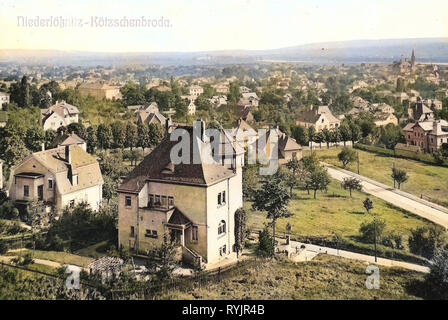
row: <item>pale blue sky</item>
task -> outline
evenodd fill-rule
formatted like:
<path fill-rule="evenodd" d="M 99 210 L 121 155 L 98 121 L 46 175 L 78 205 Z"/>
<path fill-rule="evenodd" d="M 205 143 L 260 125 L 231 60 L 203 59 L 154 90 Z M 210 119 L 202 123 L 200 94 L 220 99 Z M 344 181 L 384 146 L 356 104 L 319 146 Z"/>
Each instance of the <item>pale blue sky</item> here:
<path fill-rule="evenodd" d="M 309 43 L 345 40 L 399 38 L 448 37 L 448 0 L 377 0 L 373 1 L 359 0 L 284 0 L 280 1 L 262 0 L 148 0 L 144 1 L 130 0 L 107 1 L 103 0 L 39 0 L 0 0 L 0 49 L 50 49 L 124 52 L 225 50 L 236 49 L 265 49 L 291 46 Z M 171 28 L 92 28 L 90 24 L 92 15 L 111 18 L 139 18 L 143 16 L 158 19 L 162 16 L 169 19 Z M 81 28 L 26 28 L 18 26 L 18 15 L 34 19 L 37 15 L 41 18 L 58 17 L 83 19 L 87 24 Z"/>

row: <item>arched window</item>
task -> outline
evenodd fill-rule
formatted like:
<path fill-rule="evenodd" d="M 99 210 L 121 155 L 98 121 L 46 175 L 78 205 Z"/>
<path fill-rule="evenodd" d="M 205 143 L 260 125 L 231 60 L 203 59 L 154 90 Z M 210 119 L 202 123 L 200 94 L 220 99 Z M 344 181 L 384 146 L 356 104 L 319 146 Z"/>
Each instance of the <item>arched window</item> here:
<path fill-rule="evenodd" d="M 221 220 L 218 227 L 218 235 L 220 235 L 226 232 L 226 222 L 223 220 Z"/>

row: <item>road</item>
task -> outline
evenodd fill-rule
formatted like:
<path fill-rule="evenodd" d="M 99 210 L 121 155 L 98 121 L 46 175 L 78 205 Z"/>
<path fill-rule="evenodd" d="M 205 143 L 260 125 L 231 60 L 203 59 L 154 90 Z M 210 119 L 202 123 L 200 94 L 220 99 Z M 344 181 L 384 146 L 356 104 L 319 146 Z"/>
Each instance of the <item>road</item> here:
<path fill-rule="evenodd" d="M 382 266 L 391 267 L 399 267 L 419 272 L 425 273 L 429 273 L 429 268 L 421 265 L 388 259 L 382 258 L 377 258 L 377 262 L 375 262 L 375 257 L 373 256 L 358 253 L 342 250 L 310 244 L 307 244 L 294 241 L 290 241 L 291 247 L 298 247 L 305 246 L 305 250 L 310 251 L 317 254 L 327 254 L 341 257 L 365 262 Z"/>
<path fill-rule="evenodd" d="M 345 170 L 339 169 L 324 163 L 331 177 L 339 181 L 344 180 L 342 178 L 355 177 L 361 180 L 363 188 L 363 192 L 370 194 L 394 205 L 442 226 L 448 229 L 448 209 L 444 208 L 440 206 L 418 198 L 412 195 L 399 190 L 394 189 L 375 181 L 360 175 Z"/>

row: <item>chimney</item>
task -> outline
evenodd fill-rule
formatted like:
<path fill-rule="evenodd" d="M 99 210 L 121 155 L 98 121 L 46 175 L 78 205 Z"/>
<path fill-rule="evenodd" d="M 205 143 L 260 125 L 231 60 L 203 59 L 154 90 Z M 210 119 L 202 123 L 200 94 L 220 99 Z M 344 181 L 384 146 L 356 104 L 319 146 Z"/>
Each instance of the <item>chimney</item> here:
<path fill-rule="evenodd" d="M 165 126 L 166 134 L 167 136 L 170 132 L 171 122 L 171 120 L 169 116 L 168 118 L 166 118 L 165 122 Z"/>
<path fill-rule="evenodd" d="M 72 161 L 71 156 L 70 146 L 68 145 L 66 145 L 65 148 L 65 158 L 68 163 L 71 164 Z"/>

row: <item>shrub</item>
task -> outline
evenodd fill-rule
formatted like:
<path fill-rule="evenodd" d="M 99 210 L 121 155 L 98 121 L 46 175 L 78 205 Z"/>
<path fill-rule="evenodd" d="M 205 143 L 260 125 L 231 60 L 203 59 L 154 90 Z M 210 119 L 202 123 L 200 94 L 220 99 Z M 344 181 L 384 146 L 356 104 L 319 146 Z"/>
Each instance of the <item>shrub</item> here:
<path fill-rule="evenodd" d="M 411 235 L 408 240 L 410 251 L 415 254 L 431 259 L 434 255 L 435 249 L 442 247 L 446 242 L 446 232 L 442 228 L 438 226 L 432 227 L 419 227 L 411 231 Z"/>
<path fill-rule="evenodd" d="M 2 240 L 0 240 L 0 254 L 5 254 L 8 250 L 9 249 L 7 244 L 6 241 Z"/>
<path fill-rule="evenodd" d="M 367 223 L 365 222 L 362 223 L 359 230 L 361 237 L 362 241 L 369 243 L 373 243 L 375 240 L 375 222 L 373 221 Z M 382 219 L 376 219 L 376 231 L 377 242 L 380 243 L 381 241 L 382 235 L 386 226 L 386 222 Z"/>
<path fill-rule="evenodd" d="M 256 250 L 256 253 L 258 256 L 266 258 L 267 257 L 272 257 L 274 254 L 274 246 L 273 239 L 269 232 L 267 228 L 264 229 L 264 230 L 260 232 L 259 236 L 258 243 Z"/>

